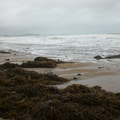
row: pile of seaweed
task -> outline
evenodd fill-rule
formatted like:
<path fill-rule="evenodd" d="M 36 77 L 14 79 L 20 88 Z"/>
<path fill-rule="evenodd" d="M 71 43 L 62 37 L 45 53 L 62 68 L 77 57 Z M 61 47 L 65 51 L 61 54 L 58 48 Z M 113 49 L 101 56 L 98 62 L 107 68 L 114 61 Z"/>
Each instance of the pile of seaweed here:
<path fill-rule="evenodd" d="M 35 61 L 28 61 L 21 64 L 21 65 L 8 62 L 5 63 L 1 65 L 0 64 L 0 68 L 4 69 L 9 68 L 21 67 L 24 68 L 53 68 L 57 66 L 57 64 L 64 63 L 63 61 L 50 59 L 45 57 L 37 57 L 33 60 Z"/>
<path fill-rule="evenodd" d="M 28 71 L 18 67 L 14 68 L 10 68 L 3 71 L 0 71 L 0 86 L 12 87 L 13 86 L 19 85 L 30 84 L 28 83 L 33 84 L 39 84 L 46 85 L 55 84 L 53 85 L 57 84 L 60 84 L 64 82 L 68 82 L 68 80 L 57 76 L 58 75 L 52 74 L 53 75 L 45 74 L 40 74 L 34 71 Z"/>
<path fill-rule="evenodd" d="M 120 115 L 120 93 L 115 93 L 107 92 L 103 90 L 98 86 L 93 87 L 89 88 L 85 86 L 81 85 L 72 85 L 60 90 L 52 85 L 51 84 L 61 83 L 67 81 L 66 79 L 60 78 L 55 75 L 50 75 L 40 74 L 33 71 L 28 71 L 24 70 L 21 68 L 8 68 L 10 69 L 0 70 L 0 117 L 1 117 L 5 119 L 26 120 L 112 120 L 117 119 Z"/>

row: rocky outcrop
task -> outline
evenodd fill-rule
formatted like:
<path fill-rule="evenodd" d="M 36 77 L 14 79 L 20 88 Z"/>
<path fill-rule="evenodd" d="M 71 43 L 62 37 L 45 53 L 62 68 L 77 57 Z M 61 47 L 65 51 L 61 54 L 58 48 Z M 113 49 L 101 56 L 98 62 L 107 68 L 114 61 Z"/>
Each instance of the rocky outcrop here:
<path fill-rule="evenodd" d="M 96 60 L 104 59 L 100 56 L 98 55 L 94 57 Z"/>
<path fill-rule="evenodd" d="M 111 59 L 120 58 L 120 54 L 118 55 L 110 55 L 104 58 L 107 59 Z"/>
<path fill-rule="evenodd" d="M 45 57 L 37 57 L 33 60 L 36 61 L 40 61 L 38 62 L 42 61 L 51 62 L 58 64 L 61 63 L 65 63 L 65 62 L 58 60 L 60 59 L 57 60 L 49 59 Z"/>
<path fill-rule="evenodd" d="M 0 65 L 0 68 L 6 68 L 4 69 L 9 68 L 21 67 L 24 68 L 53 68 L 57 66 L 57 64 L 61 63 L 65 63 L 63 61 L 57 60 L 49 59 L 45 57 L 38 57 L 33 60 L 35 61 L 29 61 L 25 62 L 20 65 L 18 64 L 14 64 L 9 62 L 3 63 L 5 64 Z"/>

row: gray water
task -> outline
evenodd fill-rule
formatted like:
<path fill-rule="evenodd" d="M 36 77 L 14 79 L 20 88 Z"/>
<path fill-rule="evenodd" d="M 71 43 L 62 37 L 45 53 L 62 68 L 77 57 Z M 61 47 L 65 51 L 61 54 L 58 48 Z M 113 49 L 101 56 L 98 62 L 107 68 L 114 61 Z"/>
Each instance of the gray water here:
<path fill-rule="evenodd" d="M 37 35 L 35 36 L 0 36 L 0 50 L 13 50 L 23 52 L 27 52 L 41 56 L 45 56 L 49 57 L 56 58 L 68 61 L 94 61 L 93 57 L 97 55 L 105 56 L 107 55 L 120 54 L 120 34 L 89 34 L 85 35 L 72 35 L 46 36 Z"/>

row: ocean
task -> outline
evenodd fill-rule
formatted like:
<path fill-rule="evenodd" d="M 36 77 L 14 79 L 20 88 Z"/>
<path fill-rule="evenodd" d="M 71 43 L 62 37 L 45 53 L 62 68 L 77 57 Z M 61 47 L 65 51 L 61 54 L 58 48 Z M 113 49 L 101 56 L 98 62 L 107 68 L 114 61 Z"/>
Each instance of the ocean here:
<path fill-rule="evenodd" d="M 55 36 L 49 35 L 30 35 L 12 36 L 0 36 L 0 50 L 11 50 L 15 51 L 31 53 L 40 56 L 44 56 L 57 59 L 68 61 L 95 61 L 94 56 L 98 55 L 103 56 L 118 54 L 120 54 L 120 34 L 85 34 L 81 35 L 53 35 Z"/>

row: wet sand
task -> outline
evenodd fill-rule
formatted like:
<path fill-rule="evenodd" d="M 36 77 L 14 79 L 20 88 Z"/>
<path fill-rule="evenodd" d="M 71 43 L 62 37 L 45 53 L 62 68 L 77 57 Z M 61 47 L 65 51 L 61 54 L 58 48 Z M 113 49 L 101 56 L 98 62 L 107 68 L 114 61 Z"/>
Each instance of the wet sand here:
<path fill-rule="evenodd" d="M 66 85 L 77 84 L 81 84 L 91 86 L 97 85 L 102 87 L 103 89 L 114 92 L 120 92 L 120 62 L 115 62 L 109 61 L 111 62 L 106 62 L 102 61 L 104 62 L 98 62 L 94 63 L 90 62 L 69 63 L 66 63 L 58 64 L 56 68 L 25 68 L 26 70 L 35 71 L 41 73 L 46 73 L 50 71 L 59 76 L 62 77 L 66 78 L 70 80 L 70 82 L 66 83 L 62 84 L 64 85 L 59 85 L 56 87 L 62 88 L 68 86 Z M 35 59 L 33 58 L 37 57 L 36 55 L 32 55 L 28 53 L 27 54 L 23 53 L 15 52 L 11 52 L 11 54 L 4 54 L 0 53 L 0 64 L 2 64 L 6 62 L 17 63 L 21 64 L 23 62 L 30 60 L 30 61 Z"/>
<path fill-rule="evenodd" d="M 2 64 L 6 62 L 16 63 L 20 64 L 27 61 L 35 59 L 33 58 L 36 56 L 29 53 L 25 53 L 13 51 L 11 51 L 10 54 L 6 54 L 0 53 L 0 64 Z"/>
<path fill-rule="evenodd" d="M 85 85 L 89 87 L 97 86 L 101 86 L 102 88 L 103 89 L 107 91 L 113 92 L 116 93 L 120 92 L 120 75 L 109 75 L 107 76 L 101 76 L 87 79 L 81 80 L 75 80 L 77 81 L 73 80 L 71 81 L 60 85 L 56 85 L 56 87 L 59 87 L 57 88 L 62 89 L 66 87 L 67 86 L 74 84 L 80 84 Z"/>
<path fill-rule="evenodd" d="M 70 63 L 66 63 L 58 64 L 56 68 L 24 68 L 27 70 L 34 71 L 45 74 L 50 71 L 59 76 L 62 77 L 69 79 L 70 81 L 63 84 L 56 85 L 54 85 L 60 89 L 64 88 L 69 85 L 76 84 L 80 84 L 85 85 L 89 87 L 96 86 L 101 86 L 102 88 L 102 89 L 116 93 L 120 92 L 120 62 L 114 62 L 110 61 L 106 62 L 102 61 L 104 62 L 95 62 L 97 63 L 92 62 L 88 62 Z M 6 62 L 16 63 L 20 64 L 27 61 L 30 61 L 35 60 L 33 59 L 38 56 L 35 55 L 32 55 L 28 53 L 27 54 L 23 53 L 15 52 L 10 53 L 12 54 L 6 54 L 0 53 L 0 64 L 2 64 Z M 0 120 L 3 120 L 1 117 Z"/>
<path fill-rule="evenodd" d="M 53 73 L 58 75 L 58 76 L 66 78 L 70 80 L 70 82 L 62 84 L 63 85 L 57 85 L 58 88 L 64 88 L 69 85 L 76 84 L 81 84 L 89 86 L 87 87 L 97 86 L 101 86 L 103 90 L 104 89 L 108 91 L 114 92 L 115 93 L 120 92 L 120 67 L 116 65 L 118 64 L 117 63 L 115 64 L 110 63 L 108 64 L 104 63 L 104 66 L 102 62 L 102 65 L 97 63 L 67 63 L 63 64 L 60 64 L 55 68 L 50 69 L 46 68 L 36 68 L 32 69 L 30 68 L 26 70 L 32 70 L 36 71 L 40 73 L 46 73 L 50 71 L 54 72 Z"/>

